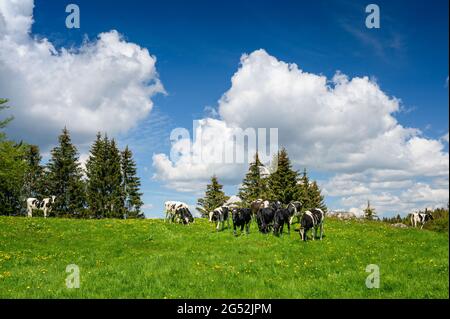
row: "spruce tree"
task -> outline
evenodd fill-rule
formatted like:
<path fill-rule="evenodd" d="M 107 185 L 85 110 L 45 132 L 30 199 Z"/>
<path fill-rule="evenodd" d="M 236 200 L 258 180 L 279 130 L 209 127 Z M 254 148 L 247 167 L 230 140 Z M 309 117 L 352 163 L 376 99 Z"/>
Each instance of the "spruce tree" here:
<path fill-rule="evenodd" d="M 324 197 L 321 193 L 321 191 L 316 181 L 313 181 L 310 185 L 309 189 L 310 203 L 311 209 L 314 208 L 319 208 L 323 210 L 325 212 L 327 212 L 327 208 L 324 202 Z"/>
<path fill-rule="evenodd" d="M 302 202 L 302 206 L 303 210 L 309 210 L 313 208 L 313 204 L 311 200 L 310 183 L 306 168 L 305 168 L 301 176 L 298 181 L 297 186 L 296 200 L 298 200 Z"/>
<path fill-rule="evenodd" d="M 260 162 L 258 153 L 255 154 L 255 159 L 249 166 L 249 170 L 244 179 L 242 183 L 242 186 L 239 190 L 238 196 L 241 198 L 242 202 L 248 205 L 253 201 L 257 199 L 265 197 L 267 193 L 267 183 L 266 178 L 261 177 L 261 171 L 262 163 Z"/>
<path fill-rule="evenodd" d="M 121 154 L 117 147 L 114 139 L 111 140 L 105 135 L 103 139 L 98 132 L 96 140 L 91 148 L 89 157 L 86 164 L 87 187 L 87 200 L 89 207 L 90 214 L 96 217 L 117 218 L 123 218 L 125 213 L 125 196 L 122 183 L 122 177 Z"/>
<path fill-rule="evenodd" d="M 216 208 L 221 206 L 229 199 L 222 190 L 224 186 L 219 183 L 217 178 L 214 174 L 211 179 L 211 183 L 207 185 L 206 191 L 205 193 L 205 197 L 198 199 L 197 204 L 198 205 L 197 210 L 201 213 L 203 217 L 207 217 L 209 213 Z"/>
<path fill-rule="evenodd" d="M 5 128 L 10 121 L 12 121 L 13 117 L 8 117 L 8 118 L 1 120 L 0 121 L 0 130 Z M 5 105 L 8 101 L 8 100 L 0 98 L 0 111 L 8 108 L 9 107 Z M 5 133 L 0 131 L 0 141 L 3 139 L 5 139 Z"/>
<path fill-rule="evenodd" d="M 40 154 L 39 147 L 35 145 L 29 145 L 26 151 L 25 157 L 27 164 L 27 169 L 23 186 L 24 194 L 27 198 L 31 197 L 36 198 L 42 198 L 45 194 L 46 189 L 46 185 L 44 185 L 44 169 L 40 163 L 42 158 Z"/>
<path fill-rule="evenodd" d="M 105 205 L 106 201 L 106 194 L 105 179 L 104 179 L 106 172 L 105 166 L 106 160 L 106 153 L 104 143 L 105 142 L 102 138 L 100 133 L 98 133 L 95 141 L 91 147 L 89 157 L 86 163 L 86 175 L 87 179 L 86 194 L 86 198 L 89 209 L 89 215 L 93 217 L 104 217 L 106 213 Z"/>
<path fill-rule="evenodd" d="M 123 191 L 122 184 L 121 157 L 120 151 L 119 150 L 114 139 L 112 139 L 108 145 L 107 143 L 107 152 L 108 156 L 106 162 L 107 167 L 106 181 L 108 193 L 108 199 L 107 203 L 108 217 L 119 218 L 123 218 L 125 213 L 125 195 Z"/>
<path fill-rule="evenodd" d="M 364 209 L 364 218 L 368 220 L 373 220 L 377 219 L 377 215 L 374 209 L 370 206 L 370 202 L 369 200 L 366 209 Z"/>
<path fill-rule="evenodd" d="M 141 199 L 142 193 L 140 193 L 140 185 L 141 185 L 139 177 L 137 175 L 136 163 L 134 162 L 132 153 L 127 145 L 121 156 L 122 184 L 122 185 L 125 202 L 125 209 L 127 217 L 136 218 L 143 218 L 144 216 L 140 210 L 143 204 Z"/>
<path fill-rule="evenodd" d="M 276 171 L 271 174 L 268 179 L 269 196 L 269 200 L 275 201 L 277 200 L 285 204 L 289 203 L 296 198 L 297 188 L 297 183 L 298 173 L 292 169 L 292 166 L 286 150 L 287 149 L 283 148 L 278 152 L 277 161 L 277 167 Z"/>
<path fill-rule="evenodd" d="M 68 130 L 65 127 L 59 137 L 59 145 L 51 151 L 51 158 L 48 164 L 49 194 L 46 196 L 56 196 L 56 201 L 52 208 L 52 213 L 58 216 L 68 217 L 73 216 L 79 216 L 83 213 L 85 205 L 85 198 L 84 187 L 82 179 L 82 169 L 80 165 L 77 149 L 72 143 Z"/>

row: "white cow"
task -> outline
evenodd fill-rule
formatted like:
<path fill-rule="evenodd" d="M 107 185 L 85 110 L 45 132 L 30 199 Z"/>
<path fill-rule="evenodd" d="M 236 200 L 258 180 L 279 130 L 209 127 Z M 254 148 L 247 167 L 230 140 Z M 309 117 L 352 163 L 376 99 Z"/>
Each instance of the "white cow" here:
<path fill-rule="evenodd" d="M 27 202 L 27 216 L 32 218 L 32 214 L 33 210 L 42 210 L 44 214 L 44 218 L 46 218 L 48 213 L 49 212 L 50 212 L 52 208 L 52 204 L 54 204 L 56 197 L 57 196 L 51 196 L 51 198 L 45 198 L 41 201 L 35 198 L 28 198 L 26 202 Z"/>
<path fill-rule="evenodd" d="M 420 213 L 414 212 L 416 213 L 411 214 L 411 223 L 413 227 L 417 227 L 417 224 L 421 224 L 420 230 L 421 228 L 422 230 L 425 224 L 428 220 L 432 220 L 434 219 L 431 213 L 429 213 L 426 209 L 425 213 Z"/>

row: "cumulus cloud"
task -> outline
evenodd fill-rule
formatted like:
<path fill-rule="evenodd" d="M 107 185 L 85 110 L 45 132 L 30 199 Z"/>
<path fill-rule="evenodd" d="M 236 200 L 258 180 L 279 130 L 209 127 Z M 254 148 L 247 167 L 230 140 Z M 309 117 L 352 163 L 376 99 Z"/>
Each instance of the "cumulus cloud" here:
<path fill-rule="evenodd" d="M 99 34 L 97 39 L 83 42 L 79 48 L 56 48 L 48 39 L 35 37 L 31 31 L 33 20 L 32 14 L 34 5 L 32 0 L 21 1 L 3 0 L 0 4 L 0 96 L 10 100 L 11 109 L 15 118 L 8 130 L 11 136 L 39 144 L 44 147 L 54 142 L 60 129 L 67 125 L 77 143 L 84 143 L 91 140 L 96 132 L 100 130 L 113 134 L 127 131 L 139 121 L 147 116 L 153 107 L 152 96 L 164 92 L 155 67 L 156 59 L 146 49 L 127 41 L 115 30 Z"/>
<path fill-rule="evenodd" d="M 366 202 L 369 195 L 384 208 L 397 203 L 405 198 L 393 195 L 393 191 L 417 185 L 416 177 L 447 177 L 449 168 L 448 157 L 442 141 L 425 138 L 419 129 L 404 127 L 398 122 L 394 115 L 401 110 L 401 100 L 386 94 L 373 79 L 367 76 L 350 78 L 339 71 L 330 79 L 324 76 L 303 71 L 295 64 L 281 61 L 262 50 L 257 50 L 248 55 L 242 55 L 240 67 L 231 79 L 231 87 L 218 101 L 219 120 L 205 122 L 205 131 L 216 126 L 222 126 L 216 139 L 212 138 L 210 143 L 202 144 L 203 148 L 215 148 L 218 141 L 228 138 L 228 132 L 234 128 L 278 128 L 279 144 L 287 148 L 296 167 L 304 167 L 336 176 L 325 185 L 325 191 L 332 196 L 344 196 L 341 201 L 344 208 L 353 208 Z M 235 185 L 242 179 L 243 174 L 232 174 L 232 169 L 201 165 L 194 168 L 184 164 L 190 161 L 190 156 L 172 161 L 162 153 L 154 156 L 155 176 L 173 186 L 183 180 L 199 184 L 213 173 L 228 178 L 236 176 Z M 430 201 L 443 201 L 441 189 L 435 191 L 431 188 L 430 194 L 437 194 Z M 351 178 L 345 182 L 345 177 Z"/>
<path fill-rule="evenodd" d="M 248 162 L 252 161 L 257 147 L 255 138 L 258 134 L 258 130 L 248 129 L 228 125 L 225 121 L 208 118 L 204 118 L 195 124 L 192 139 L 189 133 L 180 128 L 181 139 L 174 131 L 174 139 L 170 156 L 163 154 L 154 154 L 153 159 L 153 165 L 156 172 L 154 177 L 165 182 L 167 187 L 184 192 L 196 192 L 201 191 L 206 181 L 213 175 L 221 176 L 221 181 L 227 184 L 235 184 L 246 171 Z M 276 134 L 271 134 L 265 142 L 262 137 L 258 141 L 265 146 L 259 146 L 262 161 L 267 163 L 278 150 L 276 143 Z"/>

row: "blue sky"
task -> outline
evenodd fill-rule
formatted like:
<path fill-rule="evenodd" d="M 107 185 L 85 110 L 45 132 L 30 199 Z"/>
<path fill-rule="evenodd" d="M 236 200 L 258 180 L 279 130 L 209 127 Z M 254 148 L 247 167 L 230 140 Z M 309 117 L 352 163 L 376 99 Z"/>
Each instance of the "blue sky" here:
<path fill-rule="evenodd" d="M 93 42 L 99 33 L 115 29 L 128 41 L 148 50 L 156 59 L 156 70 L 167 94 L 155 94 L 151 99 L 155 105 L 149 115 L 139 119 L 133 127 L 116 135 L 122 145 L 127 144 L 134 150 L 142 183 L 147 217 L 160 216 L 163 202 L 168 199 L 179 199 L 194 205 L 196 195 L 169 189 L 164 181 L 153 179 L 152 154 L 170 152 L 169 134 L 174 127 L 192 128 L 192 121 L 206 117 L 205 107 L 218 108 L 218 101 L 231 87 L 231 77 L 238 71 L 242 54 L 262 49 L 280 61 L 297 64 L 303 71 L 332 78 L 338 69 L 350 78 L 367 76 L 377 83 L 386 95 L 401 99 L 401 110 L 393 115 L 403 127 L 419 129 L 423 138 L 437 141 L 448 132 L 448 25 L 448 1 L 376 1 L 381 11 L 381 29 L 368 29 L 364 26 L 366 1 L 143 1 L 133 0 L 123 1 L 89 0 L 62 1 L 35 0 L 32 33 L 40 38 L 47 38 L 56 48 L 79 47 L 87 36 Z M 81 29 L 67 29 L 65 25 L 65 6 L 70 3 L 78 4 L 81 11 Z M 326 183 L 336 172 L 308 167 L 313 177 Z M 327 202 L 332 208 L 351 207 L 340 203 L 342 196 L 327 196 Z M 414 174 L 413 183 L 430 182 L 430 173 Z M 228 185 L 224 188 L 230 196 L 236 192 L 236 185 Z M 443 187 L 448 190 L 448 177 L 432 175 L 434 180 L 442 178 L 447 180 Z M 448 143 L 443 142 L 443 156 L 448 158 Z M 383 209 L 386 214 L 394 213 L 395 209 Z M 429 205 L 438 205 L 439 199 Z M 439 187 L 430 184 L 433 190 Z"/>

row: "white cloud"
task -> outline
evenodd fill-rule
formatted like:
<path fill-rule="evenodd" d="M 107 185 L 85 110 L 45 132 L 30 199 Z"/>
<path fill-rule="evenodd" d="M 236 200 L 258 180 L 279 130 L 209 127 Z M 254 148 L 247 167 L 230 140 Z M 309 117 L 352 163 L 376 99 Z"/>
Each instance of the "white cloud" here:
<path fill-rule="evenodd" d="M 58 49 L 45 38 L 39 38 L 31 34 L 33 1 L 2 0 L 0 4 L 0 96 L 10 100 L 11 109 L 16 118 L 11 124 L 9 132 L 12 136 L 45 146 L 56 141 L 56 136 L 63 127 L 67 125 L 76 143 L 85 143 L 92 140 L 98 130 L 113 134 L 126 131 L 148 115 L 153 106 L 151 96 L 164 91 L 155 67 L 156 58 L 149 54 L 148 50 L 132 43 L 125 41 L 117 31 L 101 33 L 95 41 L 86 41 L 78 48 Z"/>
<path fill-rule="evenodd" d="M 205 184 L 210 178 L 214 174 L 220 177 L 222 183 L 232 184 L 240 179 L 247 169 L 247 164 L 243 163 L 240 164 L 224 163 L 224 153 L 233 154 L 233 145 L 229 143 L 238 132 L 239 128 L 229 126 L 223 121 L 210 118 L 199 120 L 198 126 L 194 128 L 197 137 L 194 141 L 189 138 L 182 138 L 176 141 L 172 146 L 172 157 L 170 158 L 165 154 L 155 154 L 153 157 L 153 165 L 155 169 L 154 179 L 165 181 L 167 187 L 183 192 L 198 192 L 202 191 Z M 255 154 L 255 147 L 250 147 L 249 154 Z M 238 142 L 239 148 L 246 146 Z M 174 160 L 175 155 L 179 158 Z"/>
<path fill-rule="evenodd" d="M 449 141 L 449 133 L 447 132 L 446 134 L 441 137 L 441 140 L 447 143 L 448 145 Z"/>
<path fill-rule="evenodd" d="M 201 146 L 212 150 L 221 140 L 227 140 L 230 131 L 237 127 L 245 128 L 252 127 L 279 128 L 279 143 L 287 148 L 296 167 L 337 175 L 323 186 L 330 196 L 343 196 L 341 203 L 347 208 L 362 207 L 370 198 L 384 210 L 414 195 L 413 191 L 401 197 L 395 192 L 413 187 L 419 177 L 444 178 L 448 176 L 449 158 L 442 141 L 424 138 L 419 129 L 404 127 L 396 120 L 395 114 L 401 110 L 401 101 L 384 93 L 377 83 L 368 76 L 351 78 L 338 71 L 331 81 L 324 76 L 301 71 L 297 65 L 279 61 L 262 49 L 241 57 L 241 66 L 231 79 L 231 87 L 220 99 L 218 104 L 219 120 L 204 122 L 205 130 L 221 127 L 216 137 L 211 139 L 211 143 Z M 154 156 L 155 177 L 165 181 L 169 187 L 186 182 L 196 188 L 215 172 L 220 177 L 231 179 L 234 184 L 239 183 L 243 175 L 241 167 L 234 171 L 231 167 L 218 167 L 209 165 L 189 166 L 189 155 L 173 162 L 164 154 L 158 154 Z M 429 186 L 430 201 L 443 201 L 442 192 Z M 402 211 L 410 209 L 406 204 Z M 340 181 L 341 176 L 349 180 Z"/>

